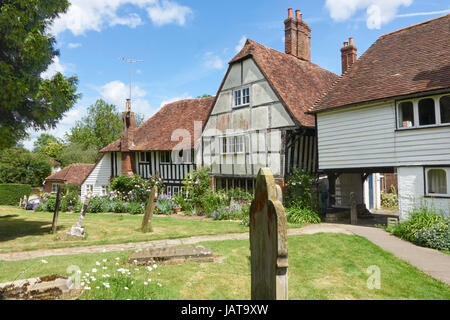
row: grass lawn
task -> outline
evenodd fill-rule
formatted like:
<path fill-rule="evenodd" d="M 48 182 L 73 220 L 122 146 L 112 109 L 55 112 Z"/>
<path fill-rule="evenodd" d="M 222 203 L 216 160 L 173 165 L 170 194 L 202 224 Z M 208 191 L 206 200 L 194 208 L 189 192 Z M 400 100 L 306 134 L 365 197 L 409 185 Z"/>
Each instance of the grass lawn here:
<path fill-rule="evenodd" d="M 224 241 L 202 243 L 225 257 L 222 263 L 188 263 L 180 265 L 161 265 L 149 272 L 145 267 L 137 267 L 123 263 L 130 252 L 126 251 L 105 253 L 46 257 L 44 264 L 40 258 L 16 262 L 0 262 L 0 282 L 56 273 L 66 275 L 67 266 L 74 265 L 79 266 L 84 276 L 86 272 L 97 280 L 83 283 L 91 288 L 79 298 L 84 299 L 250 299 L 249 241 Z M 426 275 L 419 270 L 361 237 L 339 234 L 320 233 L 312 235 L 288 236 L 289 256 L 289 299 L 450 299 L 450 287 Z M 370 290 L 366 284 L 369 276 L 366 272 L 367 267 L 377 265 L 381 271 L 381 288 Z M 130 271 L 117 272 L 117 268 L 125 268 Z M 107 283 L 110 288 L 106 288 L 103 283 Z M 119 262 L 116 266 L 116 257 Z"/>
<path fill-rule="evenodd" d="M 125 214 L 87 214 L 83 223 L 87 235 L 87 239 L 61 240 L 62 236 L 75 224 L 79 217 L 79 213 L 59 213 L 57 234 L 50 234 L 53 213 L 28 211 L 10 206 L 0 206 L 0 253 L 51 248 L 71 247 L 104 244 L 109 244 L 188 237 L 192 236 L 247 232 L 248 228 L 237 222 L 195 220 L 155 216 L 152 222 L 154 232 L 145 234 L 140 231 L 143 215 L 136 216 Z"/>

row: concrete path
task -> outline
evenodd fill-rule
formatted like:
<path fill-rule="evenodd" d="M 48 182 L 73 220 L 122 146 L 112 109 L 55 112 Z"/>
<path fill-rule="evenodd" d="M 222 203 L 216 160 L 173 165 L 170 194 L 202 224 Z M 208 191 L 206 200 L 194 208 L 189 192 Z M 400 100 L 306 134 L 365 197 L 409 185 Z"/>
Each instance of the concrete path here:
<path fill-rule="evenodd" d="M 445 254 L 433 249 L 417 246 L 407 241 L 401 239 L 379 228 L 363 226 L 352 225 L 336 224 L 335 226 L 343 228 L 355 234 L 366 238 L 373 243 L 387 251 L 392 253 L 399 258 L 408 262 L 430 276 L 447 284 L 450 285 L 450 255 Z"/>
<path fill-rule="evenodd" d="M 321 232 L 351 234 L 355 234 L 365 238 L 387 251 L 392 253 L 399 258 L 405 260 L 432 277 L 450 285 L 450 256 L 442 253 L 436 250 L 417 246 L 409 242 L 400 239 L 381 229 L 372 227 L 343 224 L 321 223 L 322 224 L 311 225 L 298 229 L 288 229 L 288 235 L 312 234 Z M 185 238 L 165 240 L 154 240 L 154 241 L 92 246 L 68 248 L 15 252 L 0 254 L 0 260 L 13 261 L 58 255 L 68 255 L 90 253 L 97 253 L 128 250 L 135 250 L 150 247 L 158 247 L 167 246 L 186 245 L 210 241 L 239 240 L 245 240 L 249 238 L 249 233 L 237 233 L 235 234 L 229 234 L 206 236 L 200 236 Z"/>
<path fill-rule="evenodd" d="M 195 243 L 211 241 L 238 240 L 245 240 L 249 238 L 249 233 L 235 233 L 233 234 L 229 234 L 205 236 L 198 236 L 186 238 L 163 240 L 156 240 L 144 242 L 138 242 L 118 244 L 102 245 L 97 245 L 81 247 L 64 248 L 56 249 L 46 249 L 30 251 L 13 252 L 0 254 L 0 260 L 9 261 L 16 261 L 41 257 L 60 255 L 68 255 L 90 253 L 97 253 L 140 249 L 148 247 L 157 247 L 183 245 L 195 244 Z M 310 234 L 322 232 L 352 234 L 351 232 L 344 229 L 338 225 L 316 224 L 318 225 L 311 225 L 298 229 L 288 229 L 288 235 Z"/>

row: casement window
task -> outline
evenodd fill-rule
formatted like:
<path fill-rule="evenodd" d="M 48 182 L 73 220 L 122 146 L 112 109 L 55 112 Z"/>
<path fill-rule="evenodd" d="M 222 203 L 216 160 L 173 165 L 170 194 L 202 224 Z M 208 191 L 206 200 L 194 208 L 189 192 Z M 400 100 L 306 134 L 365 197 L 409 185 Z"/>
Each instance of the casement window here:
<path fill-rule="evenodd" d="M 161 151 L 160 154 L 160 162 L 163 163 L 171 163 L 171 151 Z"/>
<path fill-rule="evenodd" d="M 102 185 L 102 196 L 109 196 L 109 186 L 107 185 Z"/>
<path fill-rule="evenodd" d="M 426 196 L 439 196 L 450 197 L 450 192 L 449 188 L 450 180 L 450 167 L 446 168 L 426 168 L 425 172 L 426 184 Z"/>
<path fill-rule="evenodd" d="M 397 104 L 397 116 L 398 120 L 397 127 L 400 129 L 424 127 L 444 125 L 450 124 L 450 94 L 438 96 L 427 97 L 405 101 L 402 101 Z"/>
<path fill-rule="evenodd" d="M 139 162 L 146 163 L 150 162 L 150 152 L 140 152 Z"/>
<path fill-rule="evenodd" d="M 250 90 L 247 86 L 247 88 L 239 89 L 234 91 L 234 107 L 238 107 L 248 105 L 250 102 Z"/>
<path fill-rule="evenodd" d="M 222 144 L 222 148 L 221 153 L 224 154 L 235 154 L 244 153 L 245 151 L 245 144 L 244 135 L 238 135 L 236 136 L 229 136 L 223 137 L 221 138 Z"/>
<path fill-rule="evenodd" d="M 87 184 L 86 187 L 86 193 L 90 193 L 93 194 L 93 185 L 91 184 Z"/>
<path fill-rule="evenodd" d="M 58 185 L 60 184 L 56 183 L 52 183 L 52 188 L 51 193 L 56 193 L 57 191 Z"/>

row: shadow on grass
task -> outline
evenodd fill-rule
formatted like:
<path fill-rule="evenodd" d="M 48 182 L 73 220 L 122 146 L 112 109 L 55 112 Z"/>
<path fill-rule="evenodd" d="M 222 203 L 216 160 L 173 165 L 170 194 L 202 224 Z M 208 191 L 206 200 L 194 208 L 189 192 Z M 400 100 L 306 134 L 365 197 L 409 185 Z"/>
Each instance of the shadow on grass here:
<path fill-rule="evenodd" d="M 21 218 L 17 218 L 18 215 L 7 215 L 3 216 L 0 216 L 0 242 L 7 241 L 22 237 L 29 236 L 49 234 L 51 231 L 52 221 L 44 222 L 46 221 L 35 221 L 25 220 Z M 57 226 L 57 231 L 62 229 L 62 226 Z"/>

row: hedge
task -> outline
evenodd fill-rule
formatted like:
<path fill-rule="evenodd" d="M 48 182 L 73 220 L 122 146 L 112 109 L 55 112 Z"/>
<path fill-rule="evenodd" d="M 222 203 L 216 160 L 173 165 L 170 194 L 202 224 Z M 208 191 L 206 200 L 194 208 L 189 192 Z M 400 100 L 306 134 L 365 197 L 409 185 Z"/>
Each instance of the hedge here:
<path fill-rule="evenodd" d="M 28 197 L 29 197 L 31 191 L 31 187 L 30 185 L 22 184 L 0 184 L 0 205 L 18 205 L 20 200 L 24 195 Z"/>

